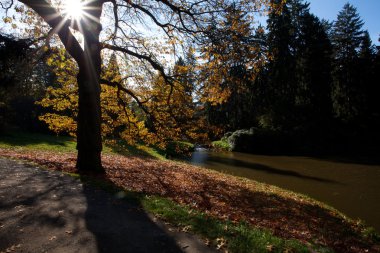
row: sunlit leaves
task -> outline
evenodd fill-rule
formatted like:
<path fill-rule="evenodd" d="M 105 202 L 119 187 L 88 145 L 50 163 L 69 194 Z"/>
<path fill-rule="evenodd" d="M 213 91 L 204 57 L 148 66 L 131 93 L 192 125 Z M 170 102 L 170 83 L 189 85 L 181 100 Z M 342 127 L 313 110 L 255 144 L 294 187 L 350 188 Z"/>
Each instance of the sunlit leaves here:
<path fill-rule="evenodd" d="M 193 139 L 204 138 L 204 134 L 198 131 L 199 127 L 206 124 L 199 122 L 200 118 L 195 121 L 195 108 L 193 104 L 192 91 L 190 80 L 185 78 L 189 73 L 189 66 L 177 66 L 174 71 L 178 78 L 170 84 L 166 83 L 162 76 L 156 76 L 150 84 L 141 87 L 128 83 L 121 73 L 116 54 L 112 54 L 102 72 L 102 77 L 106 80 L 119 84 L 133 93 L 136 98 L 132 97 L 118 87 L 101 84 L 102 134 L 106 139 L 121 138 L 132 144 L 141 141 L 146 143 L 163 145 L 166 141 L 186 138 Z M 65 132 L 75 136 L 78 102 L 76 76 L 78 71 L 76 65 L 67 55 L 64 49 L 56 49 L 56 53 L 46 60 L 53 69 L 56 77 L 56 85 L 47 89 L 45 97 L 38 103 L 52 111 L 39 118 L 48 124 L 50 129 L 58 133 Z M 144 104 L 137 104 L 142 100 Z"/>

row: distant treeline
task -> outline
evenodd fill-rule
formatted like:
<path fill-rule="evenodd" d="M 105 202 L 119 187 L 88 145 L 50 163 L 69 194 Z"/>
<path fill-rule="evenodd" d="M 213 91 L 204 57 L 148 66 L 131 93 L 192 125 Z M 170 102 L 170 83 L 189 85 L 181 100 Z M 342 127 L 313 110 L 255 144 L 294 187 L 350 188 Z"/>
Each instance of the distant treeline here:
<path fill-rule="evenodd" d="M 284 150 L 319 152 L 354 152 L 359 151 L 376 153 L 380 137 L 380 83 L 378 75 L 380 71 L 380 50 L 372 44 L 368 31 L 362 29 L 363 23 L 355 7 L 347 3 L 338 14 L 336 20 L 332 22 L 321 20 L 310 12 L 309 4 L 299 0 L 288 0 L 281 11 L 274 11 L 269 14 L 267 26 L 250 32 L 249 36 L 261 42 L 262 51 L 267 55 L 266 63 L 259 68 L 254 79 L 245 78 L 246 70 L 243 59 L 231 66 L 231 75 L 235 75 L 239 81 L 239 85 L 244 84 L 244 88 L 234 89 L 237 83 L 228 83 L 224 85 L 232 87 L 230 96 L 227 102 L 221 105 L 208 107 L 208 118 L 214 124 L 225 126 L 226 131 L 255 128 L 255 131 L 245 131 L 256 138 L 251 139 L 242 135 L 248 142 L 264 143 L 265 150 L 280 152 Z M 260 151 L 260 147 L 251 147 L 247 146 L 242 150 Z M 243 17 L 245 13 L 241 13 L 241 22 L 250 22 Z"/>

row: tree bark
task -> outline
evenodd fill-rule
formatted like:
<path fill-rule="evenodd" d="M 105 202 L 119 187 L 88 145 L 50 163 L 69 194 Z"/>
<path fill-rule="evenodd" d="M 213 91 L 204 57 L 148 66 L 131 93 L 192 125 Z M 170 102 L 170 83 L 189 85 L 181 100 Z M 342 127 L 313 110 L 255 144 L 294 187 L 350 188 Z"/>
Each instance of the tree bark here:
<path fill-rule="evenodd" d="M 77 125 L 77 146 L 78 154 L 76 166 L 78 170 L 85 171 L 95 171 L 104 172 L 101 162 L 102 141 L 101 136 L 101 116 L 100 95 L 101 89 L 100 85 L 101 63 L 101 57 L 100 53 L 101 49 L 99 41 L 99 35 L 101 31 L 101 26 L 99 21 L 101 13 L 101 2 L 97 1 L 91 1 L 88 6 L 88 14 L 92 17 L 84 19 L 84 26 L 80 27 L 84 38 L 84 53 L 82 59 L 78 61 L 79 71 L 77 78 L 79 94 L 79 107 Z"/>
<path fill-rule="evenodd" d="M 77 78 L 79 89 L 79 108 L 77 123 L 77 147 L 78 153 L 76 166 L 78 170 L 85 171 L 102 171 L 101 158 L 102 145 L 101 134 L 101 119 L 100 96 L 100 86 L 99 81 L 95 80 L 96 78 L 86 66 L 80 68 Z"/>

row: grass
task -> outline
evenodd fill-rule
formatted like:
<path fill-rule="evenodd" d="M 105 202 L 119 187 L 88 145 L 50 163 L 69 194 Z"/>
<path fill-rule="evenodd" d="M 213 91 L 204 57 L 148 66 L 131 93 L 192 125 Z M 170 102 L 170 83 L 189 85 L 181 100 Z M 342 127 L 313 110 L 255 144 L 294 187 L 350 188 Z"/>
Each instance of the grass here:
<path fill-rule="evenodd" d="M 75 138 L 68 136 L 59 136 L 43 134 L 33 133 L 16 132 L 12 133 L 0 135 L 0 148 L 23 148 L 33 150 L 43 150 L 59 152 L 76 152 L 76 142 Z M 106 143 L 103 147 L 103 151 L 106 153 L 115 153 L 126 156 L 133 155 L 143 156 L 155 158 L 162 160 L 165 159 L 164 155 L 157 148 L 149 147 L 143 145 L 139 145 L 133 146 L 128 144 L 124 141 L 106 141 Z"/>
<path fill-rule="evenodd" d="M 141 144 L 131 145 L 126 142 L 122 140 L 112 140 L 110 141 L 106 141 L 105 148 L 105 153 L 114 153 L 126 156 L 132 155 L 146 157 L 155 158 L 161 160 L 165 160 L 165 153 L 163 150 L 156 147 L 151 147 Z"/>
<path fill-rule="evenodd" d="M 176 226 L 182 227 L 184 231 L 189 231 L 201 235 L 209 240 L 211 244 L 218 248 L 225 248 L 230 252 L 237 252 L 241 253 L 250 252 L 309 252 L 313 249 L 317 252 L 333 252 L 328 249 L 310 245 L 305 245 L 296 240 L 286 240 L 275 236 L 269 231 L 261 229 L 255 228 L 244 222 L 236 224 L 229 221 L 221 221 L 205 214 L 185 206 L 182 206 L 170 200 L 155 196 L 146 196 L 142 201 L 143 206 L 146 210 Z"/>
<path fill-rule="evenodd" d="M 57 136 L 42 134 L 32 133 L 34 134 L 20 132 L 0 135 L 0 148 L 19 148 L 21 147 L 26 149 L 37 150 L 46 150 L 58 152 L 72 152 L 76 150 L 76 144 L 75 140 L 71 137 L 65 136 Z"/>

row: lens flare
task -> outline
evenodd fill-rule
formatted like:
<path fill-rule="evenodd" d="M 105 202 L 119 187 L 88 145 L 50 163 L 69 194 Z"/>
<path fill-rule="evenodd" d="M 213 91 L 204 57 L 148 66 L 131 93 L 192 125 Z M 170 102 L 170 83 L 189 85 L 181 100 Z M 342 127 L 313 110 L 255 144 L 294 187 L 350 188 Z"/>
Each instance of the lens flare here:
<path fill-rule="evenodd" d="M 64 9 L 65 15 L 72 19 L 80 20 L 83 16 L 83 2 L 80 0 L 66 0 L 65 2 Z"/>

